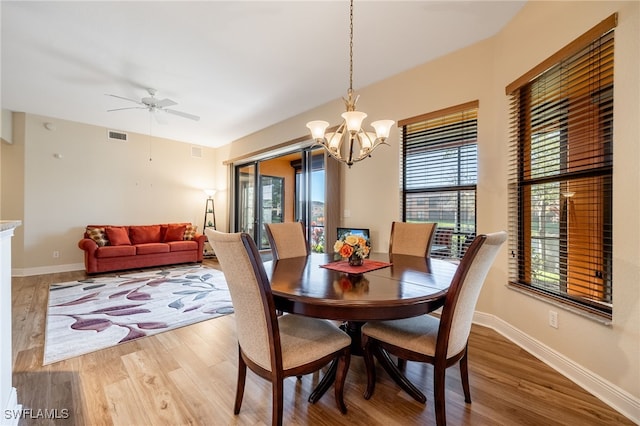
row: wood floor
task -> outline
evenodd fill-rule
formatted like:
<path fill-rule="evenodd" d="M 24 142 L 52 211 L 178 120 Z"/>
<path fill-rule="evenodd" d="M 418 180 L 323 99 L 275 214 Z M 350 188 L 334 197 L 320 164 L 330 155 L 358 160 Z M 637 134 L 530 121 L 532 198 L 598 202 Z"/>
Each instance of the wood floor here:
<path fill-rule="evenodd" d="M 233 315 L 210 320 L 42 367 L 48 284 L 83 278 L 85 273 L 73 272 L 13 279 L 13 342 L 14 368 L 13 383 L 23 408 L 30 409 L 19 425 L 263 425 L 271 423 L 271 386 L 249 371 L 243 405 L 239 416 L 233 416 L 237 354 Z M 464 404 L 458 368 L 452 366 L 447 373 L 447 417 L 449 425 L 622 425 L 633 423 L 570 381 L 490 329 L 474 325 L 469 342 L 469 361 L 472 404 Z M 291 425 L 435 425 L 433 408 L 431 367 L 408 362 L 407 375 L 428 397 L 426 405 L 417 403 L 400 390 L 380 368 L 375 393 L 369 401 L 362 399 L 366 378 L 362 358 L 353 357 L 345 389 L 346 415 L 339 414 L 331 389 L 316 405 L 309 404 L 306 399 L 321 377 L 317 374 L 305 376 L 300 380 L 291 377 L 285 381 L 284 424 Z M 45 420 L 44 410 L 57 415 L 58 419 Z M 217 267 L 215 260 L 204 260 L 210 266 Z"/>

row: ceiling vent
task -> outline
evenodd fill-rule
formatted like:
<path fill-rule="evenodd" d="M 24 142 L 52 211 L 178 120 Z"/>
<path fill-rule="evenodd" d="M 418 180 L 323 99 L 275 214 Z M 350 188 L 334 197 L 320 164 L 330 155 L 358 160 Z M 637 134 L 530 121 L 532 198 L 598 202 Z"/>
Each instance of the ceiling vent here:
<path fill-rule="evenodd" d="M 128 140 L 128 136 L 127 133 L 111 130 L 107 130 L 109 140 L 126 141 Z"/>
<path fill-rule="evenodd" d="M 202 149 L 201 147 L 193 146 L 191 148 L 191 156 L 197 158 L 202 158 Z"/>

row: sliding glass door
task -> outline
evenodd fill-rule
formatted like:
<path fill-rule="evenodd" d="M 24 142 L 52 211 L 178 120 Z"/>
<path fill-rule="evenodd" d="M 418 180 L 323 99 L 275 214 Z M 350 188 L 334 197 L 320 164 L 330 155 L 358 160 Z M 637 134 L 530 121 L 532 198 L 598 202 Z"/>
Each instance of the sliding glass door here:
<path fill-rule="evenodd" d="M 254 236 L 257 224 L 256 211 L 256 193 L 255 189 L 257 185 L 255 180 L 257 175 L 257 163 L 251 163 L 242 166 L 236 167 L 235 185 L 236 191 L 235 198 L 236 204 L 235 208 L 236 216 L 235 224 L 236 224 L 235 232 L 244 232 Z"/>
<path fill-rule="evenodd" d="M 264 228 L 265 223 L 275 223 L 300 221 L 305 224 L 309 245 L 313 252 L 325 252 L 327 219 L 327 184 L 330 180 L 325 166 L 328 160 L 323 150 L 306 148 L 295 152 L 235 166 L 235 232 L 248 232 L 254 239 L 260 250 L 270 249 Z M 339 198 L 337 191 L 332 191 L 333 204 L 337 205 Z M 338 220 L 337 216 L 329 221 L 335 228 Z M 335 164 L 333 174 L 340 170 Z M 339 179 L 335 176 L 331 181 Z M 339 210 L 329 209 L 337 213 Z"/>

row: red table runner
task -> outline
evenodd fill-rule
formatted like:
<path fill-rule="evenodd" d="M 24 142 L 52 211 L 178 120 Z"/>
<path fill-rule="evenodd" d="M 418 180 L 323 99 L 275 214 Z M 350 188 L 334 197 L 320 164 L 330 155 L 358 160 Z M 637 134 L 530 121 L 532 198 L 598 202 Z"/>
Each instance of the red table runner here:
<path fill-rule="evenodd" d="M 333 262 L 319 266 L 321 267 L 333 270 L 350 274 L 361 274 L 386 267 L 390 266 L 392 263 L 363 259 L 363 265 L 359 266 L 353 266 L 349 265 L 348 260 Z"/>

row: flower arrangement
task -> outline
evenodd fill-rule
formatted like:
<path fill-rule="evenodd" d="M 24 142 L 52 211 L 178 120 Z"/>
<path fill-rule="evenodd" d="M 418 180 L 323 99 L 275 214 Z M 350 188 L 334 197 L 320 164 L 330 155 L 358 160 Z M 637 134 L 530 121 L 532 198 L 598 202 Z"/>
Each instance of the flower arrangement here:
<path fill-rule="evenodd" d="M 334 252 L 340 255 L 344 259 L 349 259 L 350 264 L 362 264 L 363 259 L 368 256 L 370 249 L 369 241 L 361 236 L 350 234 L 348 234 L 337 240 L 334 246 Z"/>

